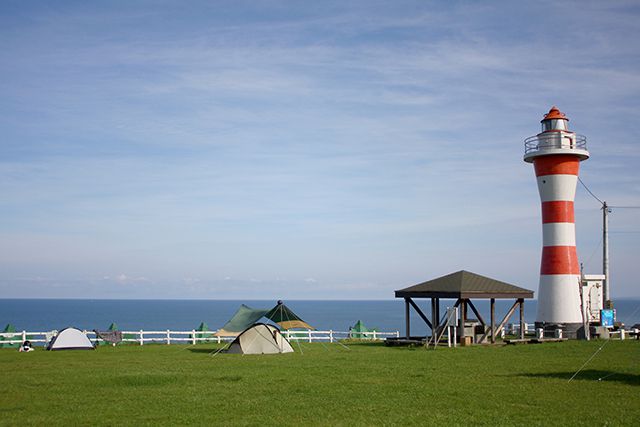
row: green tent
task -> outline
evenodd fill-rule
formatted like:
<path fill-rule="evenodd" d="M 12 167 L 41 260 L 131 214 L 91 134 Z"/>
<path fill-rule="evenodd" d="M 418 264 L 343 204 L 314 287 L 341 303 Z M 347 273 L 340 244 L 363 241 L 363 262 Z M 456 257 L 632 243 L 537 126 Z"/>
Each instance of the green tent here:
<path fill-rule="evenodd" d="M 270 310 L 253 309 L 243 304 L 240 307 L 227 323 L 214 334 L 217 336 L 230 336 L 237 335 L 252 325 L 265 315 Z"/>
<path fill-rule="evenodd" d="M 281 301 L 278 301 L 277 305 L 267 313 L 266 312 L 265 317 L 278 324 L 281 328 L 286 330 L 295 328 L 308 329 L 315 329 L 300 318 Z"/>
<path fill-rule="evenodd" d="M 350 328 L 350 337 L 353 338 L 359 339 L 372 338 L 372 336 L 364 333 L 368 332 L 373 332 L 378 330 L 376 329 L 370 329 L 365 326 L 362 322 L 361 320 L 358 320 L 354 326 Z"/>
<path fill-rule="evenodd" d="M 205 339 L 212 339 L 214 338 L 214 334 L 213 332 L 209 332 L 210 330 L 208 326 L 205 322 L 201 322 L 201 323 L 198 328 L 195 329 L 195 331 L 200 332 L 195 334 L 195 336 L 198 340 Z M 189 338 L 193 338 L 193 335 L 190 335 Z M 199 342 L 203 342 L 201 341 L 196 341 Z"/>
<path fill-rule="evenodd" d="M 17 335 L 13 337 L 0 337 L 0 348 L 16 348 L 20 347 L 22 339 L 22 335 Z M 17 333 L 16 328 L 11 324 L 7 324 L 2 333 Z M 2 341 L 13 341 L 15 340 L 21 341 L 14 343 L 5 343 Z"/>
<path fill-rule="evenodd" d="M 301 328 L 308 329 L 315 329 L 305 322 L 286 306 L 282 301 L 278 301 L 277 305 L 270 310 L 254 309 L 243 304 L 241 306 L 227 323 L 219 330 L 214 334 L 217 336 L 228 336 L 237 335 L 251 326 L 264 317 L 276 323 L 283 329 Z"/>

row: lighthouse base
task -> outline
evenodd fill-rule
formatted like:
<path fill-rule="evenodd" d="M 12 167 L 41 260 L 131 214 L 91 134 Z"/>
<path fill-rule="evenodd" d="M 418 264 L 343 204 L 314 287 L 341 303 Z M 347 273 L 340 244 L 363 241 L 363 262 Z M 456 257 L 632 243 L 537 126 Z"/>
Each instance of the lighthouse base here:
<path fill-rule="evenodd" d="M 535 326 L 536 330 L 542 328 L 544 332 L 544 337 L 557 337 L 557 331 L 558 329 L 562 330 L 562 337 L 570 339 L 585 339 L 584 323 L 561 323 L 539 322 L 535 322 Z"/>

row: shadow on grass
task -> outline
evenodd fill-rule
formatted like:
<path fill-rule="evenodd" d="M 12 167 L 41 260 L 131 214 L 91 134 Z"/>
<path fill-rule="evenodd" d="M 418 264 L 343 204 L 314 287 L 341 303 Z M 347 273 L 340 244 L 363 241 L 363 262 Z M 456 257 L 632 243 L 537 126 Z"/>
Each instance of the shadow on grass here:
<path fill-rule="evenodd" d="M 347 350 L 351 347 L 386 347 L 383 341 L 343 340 L 339 343 L 330 343 L 316 342 L 312 343 L 302 342 L 304 343 L 291 342 L 294 352 L 298 352 L 300 347 L 301 347 L 303 351 L 311 347 L 320 349 L 323 347 L 327 350 L 329 345 L 336 349 L 342 349 Z M 192 347 L 183 349 L 192 353 L 201 354 L 212 354 L 226 347 L 200 348 Z"/>
<path fill-rule="evenodd" d="M 370 341 L 354 339 L 343 339 L 345 340 L 340 340 L 340 343 L 344 345 L 351 346 L 374 347 L 384 347 L 384 341 Z M 327 344 L 329 343 L 324 343 Z M 336 343 L 332 344 L 333 345 Z"/>
<path fill-rule="evenodd" d="M 188 351 L 194 353 L 200 353 L 200 354 L 204 353 L 208 354 L 210 353 L 214 353 L 220 349 L 218 348 L 189 348 Z"/>
<path fill-rule="evenodd" d="M 595 370 L 584 370 L 578 373 L 572 381 L 597 381 L 618 382 L 635 386 L 640 386 L 640 375 L 634 374 L 618 373 L 620 372 L 601 370 Z M 560 379 L 568 381 L 575 374 L 575 370 L 568 372 L 531 373 L 515 375 L 520 377 L 535 378 L 549 378 Z"/>

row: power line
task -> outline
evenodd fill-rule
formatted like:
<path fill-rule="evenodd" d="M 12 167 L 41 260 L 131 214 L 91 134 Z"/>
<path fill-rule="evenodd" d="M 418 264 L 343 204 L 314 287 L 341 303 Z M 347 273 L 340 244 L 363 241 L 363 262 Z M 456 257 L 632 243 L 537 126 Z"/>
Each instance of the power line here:
<path fill-rule="evenodd" d="M 581 179 L 578 175 L 578 180 L 590 195 L 602 205 L 606 204 L 592 192 Z M 623 209 L 640 209 L 640 206 L 615 206 L 607 205 L 608 208 Z"/>
<path fill-rule="evenodd" d="M 584 183 L 578 175 L 578 180 L 590 195 L 595 199 L 602 205 L 606 204 L 596 196 Z"/>

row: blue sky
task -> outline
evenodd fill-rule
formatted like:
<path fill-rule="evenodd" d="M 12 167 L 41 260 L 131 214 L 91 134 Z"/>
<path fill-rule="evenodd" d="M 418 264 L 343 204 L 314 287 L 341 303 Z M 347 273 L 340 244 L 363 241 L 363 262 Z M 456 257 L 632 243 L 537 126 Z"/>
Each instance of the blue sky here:
<path fill-rule="evenodd" d="M 0 2 L 0 293 L 3 297 L 344 299 L 393 298 L 393 290 L 464 269 L 536 290 L 542 241 L 538 195 L 532 166 L 522 161 L 523 139 L 538 132 L 540 118 L 554 104 L 571 117 L 570 128 L 587 137 L 592 158 L 582 164 L 581 177 L 597 196 L 615 206 L 640 206 L 639 139 L 640 129 L 640 8 L 636 2 L 276 2 L 71 2 Z M 640 297 L 634 265 L 640 254 L 640 209 L 615 209 L 611 216 L 611 290 L 613 297 Z M 587 273 L 601 272 L 601 216 L 598 203 L 579 187 L 576 200 L 578 253 Z"/>

